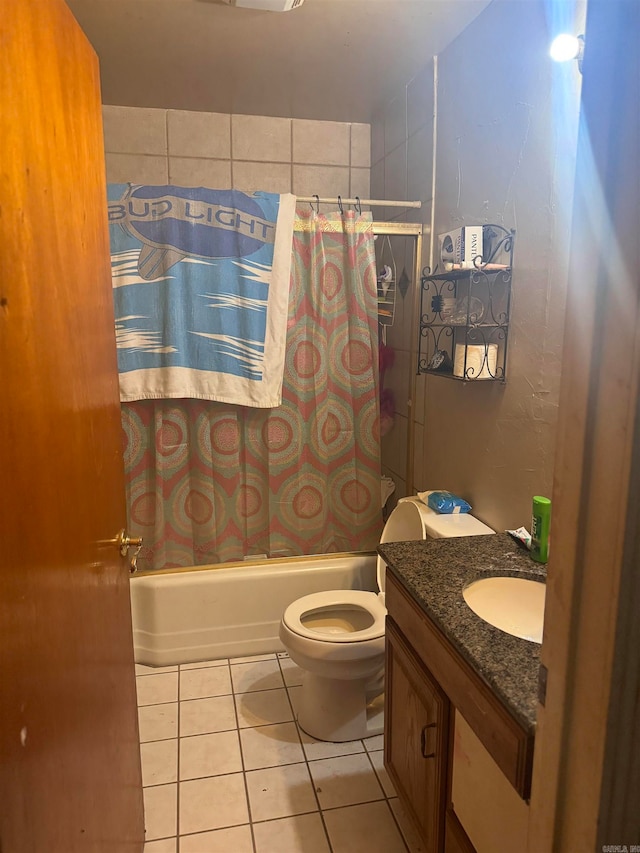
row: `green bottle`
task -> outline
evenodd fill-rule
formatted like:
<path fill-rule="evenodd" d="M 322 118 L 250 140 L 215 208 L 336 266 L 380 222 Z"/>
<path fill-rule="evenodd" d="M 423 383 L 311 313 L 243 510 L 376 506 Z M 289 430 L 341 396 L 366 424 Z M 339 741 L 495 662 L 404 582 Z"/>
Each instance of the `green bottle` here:
<path fill-rule="evenodd" d="M 545 563 L 548 561 L 550 532 L 551 500 L 542 496 L 534 496 L 532 510 L 531 553 L 531 557 L 538 562 Z"/>

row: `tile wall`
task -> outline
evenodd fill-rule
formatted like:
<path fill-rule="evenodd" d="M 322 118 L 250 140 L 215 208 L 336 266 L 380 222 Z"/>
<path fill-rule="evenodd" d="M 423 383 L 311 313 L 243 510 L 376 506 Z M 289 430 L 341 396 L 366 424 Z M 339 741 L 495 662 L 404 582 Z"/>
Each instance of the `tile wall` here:
<path fill-rule="evenodd" d="M 108 182 L 171 183 L 186 186 L 232 187 L 244 191 L 291 192 L 299 196 L 318 195 L 328 197 L 370 197 L 370 126 L 366 124 L 333 122 L 173 110 L 151 109 L 105 105 L 103 111 L 107 177 Z"/>

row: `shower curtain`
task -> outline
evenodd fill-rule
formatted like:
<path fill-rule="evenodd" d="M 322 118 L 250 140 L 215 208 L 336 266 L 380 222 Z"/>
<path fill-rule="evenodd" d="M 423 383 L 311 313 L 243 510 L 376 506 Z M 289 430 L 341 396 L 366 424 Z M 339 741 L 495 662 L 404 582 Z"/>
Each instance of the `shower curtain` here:
<path fill-rule="evenodd" d="M 259 409 L 191 399 L 141 401 L 122 404 L 129 534 L 145 538 L 139 564 L 144 569 L 201 565 L 261 556 L 277 557 L 373 549 L 381 532 L 377 291 L 373 234 L 370 215 L 298 213 L 294 236 L 282 405 L 274 409 Z"/>

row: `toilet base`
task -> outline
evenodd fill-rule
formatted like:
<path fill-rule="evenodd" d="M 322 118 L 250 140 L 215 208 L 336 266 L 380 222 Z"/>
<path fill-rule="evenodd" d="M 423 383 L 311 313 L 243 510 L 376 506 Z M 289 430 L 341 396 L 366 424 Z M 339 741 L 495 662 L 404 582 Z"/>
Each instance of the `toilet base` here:
<path fill-rule="evenodd" d="M 303 683 L 297 704 L 298 722 L 300 726 L 306 733 L 319 740 L 334 742 L 342 742 L 366 738 L 383 733 L 384 728 L 382 691 L 384 684 L 383 677 L 349 680 L 329 679 L 306 671 L 303 676 Z"/>

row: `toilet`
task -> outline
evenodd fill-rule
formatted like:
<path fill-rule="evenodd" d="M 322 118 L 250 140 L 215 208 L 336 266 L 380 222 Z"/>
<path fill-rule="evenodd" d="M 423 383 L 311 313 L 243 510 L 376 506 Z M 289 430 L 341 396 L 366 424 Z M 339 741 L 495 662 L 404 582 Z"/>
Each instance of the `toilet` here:
<path fill-rule="evenodd" d="M 385 561 L 378 555 L 377 562 L 378 592 L 355 590 L 337 590 L 315 593 L 301 597 L 287 607 L 281 621 L 279 633 L 280 639 L 291 658 L 304 672 L 297 711 L 300 728 L 316 739 L 335 742 L 349 741 L 373 736 L 383 732 L 383 709 L 385 634 Z M 435 512 L 417 496 L 400 499 L 384 526 L 380 543 L 492 534 L 493 530 L 469 514 L 442 515 Z M 427 501 L 428 492 L 421 495 Z"/>

